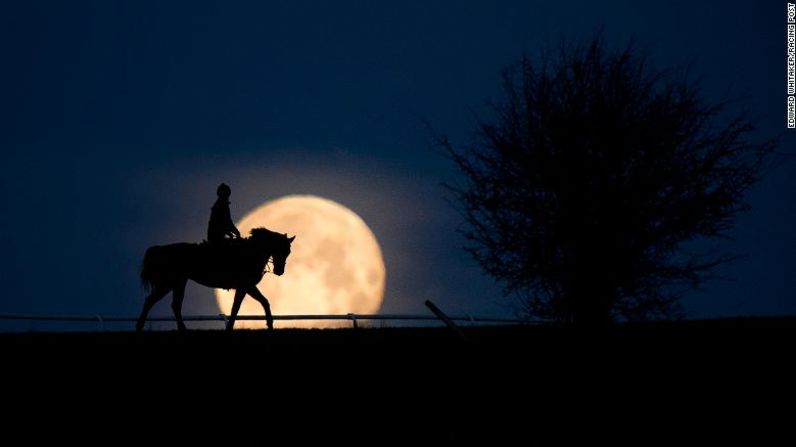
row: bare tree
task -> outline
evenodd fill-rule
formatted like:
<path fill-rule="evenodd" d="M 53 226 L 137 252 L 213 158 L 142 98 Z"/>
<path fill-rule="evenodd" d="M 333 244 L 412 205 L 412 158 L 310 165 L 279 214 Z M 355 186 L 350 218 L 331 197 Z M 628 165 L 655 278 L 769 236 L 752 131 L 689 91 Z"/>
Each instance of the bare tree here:
<path fill-rule="evenodd" d="M 468 250 L 486 271 L 505 285 L 506 294 L 519 294 L 531 315 L 581 324 L 603 324 L 620 319 L 678 318 L 682 312 L 678 301 L 683 292 L 705 280 L 714 267 L 732 258 L 728 255 L 688 250 L 689 241 L 723 237 L 733 225 L 735 216 L 748 207 L 742 196 L 759 178 L 761 164 L 775 142 L 750 142 L 753 125 L 745 116 L 731 114 L 727 102 L 711 104 L 700 96 L 696 86 L 688 77 L 654 69 L 631 45 L 620 51 L 609 51 L 601 38 L 595 37 L 586 45 L 565 45 L 535 63 L 526 58 L 503 72 L 503 100 L 493 104 L 491 117 L 479 119 L 477 136 L 470 146 L 455 147 L 446 139 L 439 140 L 466 180 L 462 185 L 450 186 L 464 219 Z"/>

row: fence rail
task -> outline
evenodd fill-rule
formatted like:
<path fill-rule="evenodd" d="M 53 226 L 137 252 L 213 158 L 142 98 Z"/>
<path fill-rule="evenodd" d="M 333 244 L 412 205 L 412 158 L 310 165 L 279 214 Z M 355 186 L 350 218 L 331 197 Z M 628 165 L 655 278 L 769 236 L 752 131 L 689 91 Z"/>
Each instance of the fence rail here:
<path fill-rule="evenodd" d="M 401 321 L 441 321 L 437 316 L 416 314 L 350 314 L 310 315 L 274 315 L 272 319 L 284 321 L 305 320 L 337 320 L 350 321 L 355 329 L 360 321 L 396 320 Z M 138 317 L 126 316 L 81 315 L 49 315 L 27 314 L 0 314 L 0 320 L 48 321 L 65 322 L 96 322 L 102 331 L 104 324 L 111 322 L 136 322 Z M 484 317 L 464 315 L 462 316 L 449 316 L 450 320 L 461 322 L 498 324 L 528 324 L 527 321 L 516 319 Z M 216 315 L 189 315 L 183 316 L 183 321 L 214 321 L 225 322 L 230 318 L 225 313 Z M 238 315 L 236 320 L 266 320 L 265 315 Z M 147 322 L 175 322 L 175 317 L 148 317 Z"/>

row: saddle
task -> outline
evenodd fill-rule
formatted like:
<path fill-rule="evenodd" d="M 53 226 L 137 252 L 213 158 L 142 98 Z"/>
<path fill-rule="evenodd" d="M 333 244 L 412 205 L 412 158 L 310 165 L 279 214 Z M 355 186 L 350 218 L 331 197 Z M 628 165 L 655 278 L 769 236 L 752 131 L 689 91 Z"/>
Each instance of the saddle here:
<path fill-rule="evenodd" d="M 198 245 L 207 253 L 213 256 L 219 256 L 223 257 L 228 256 L 234 256 L 240 253 L 242 248 L 245 246 L 245 239 L 241 238 L 235 239 L 225 239 L 221 241 L 212 242 L 204 240 Z"/>

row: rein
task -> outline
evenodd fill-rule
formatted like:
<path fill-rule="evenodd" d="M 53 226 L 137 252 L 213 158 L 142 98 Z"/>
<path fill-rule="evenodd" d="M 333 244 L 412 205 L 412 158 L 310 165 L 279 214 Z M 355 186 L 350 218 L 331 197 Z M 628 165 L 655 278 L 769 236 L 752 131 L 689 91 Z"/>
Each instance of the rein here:
<path fill-rule="evenodd" d="M 269 256 L 268 260 L 267 260 L 263 269 L 263 276 L 268 273 L 271 273 L 273 270 L 274 261 L 272 256 Z"/>

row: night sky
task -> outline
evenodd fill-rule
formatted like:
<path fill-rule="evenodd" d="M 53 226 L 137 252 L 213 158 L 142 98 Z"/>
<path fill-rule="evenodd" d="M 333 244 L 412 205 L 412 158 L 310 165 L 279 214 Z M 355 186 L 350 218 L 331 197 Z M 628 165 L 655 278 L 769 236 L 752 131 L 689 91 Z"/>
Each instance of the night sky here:
<path fill-rule="evenodd" d="M 533 56 L 547 42 L 586 39 L 599 29 L 614 47 L 632 38 L 661 67 L 692 64 L 707 99 L 734 98 L 758 121 L 760 138 L 783 136 L 779 151 L 795 151 L 785 125 L 785 2 L 758 3 L 737 1 L 614 2 L 548 1 L 346 2 L 263 1 L 253 2 L 103 2 L 12 2 L 0 11 L 0 136 L 3 209 L 0 215 L 0 313 L 91 314 L 138 315 L 144 297 L 137 278 L 143 253 L 149 245 L 202 240 L 218 182 L 232 185 L 232 212 L 235 220 L 263 202 L 288 194 L 316 194 L 340 202 L 364 218 L 381 243 L 387 269 L 387 288 L 382 313 L 427 313 L 422 303 L 428 298 L 452 314 L 509 315 L 500 288 L 461 251 L 460 220 L 440 184 L 459 180 L 451 163 L 441 156 L 425 123 L 459 145 L 471 141 L 475 115 L 487 114 L 486 101 L 498 95 L 500 69 L 526 54 Z M 764 181 L 750 195 L 752 211 L 742 216 L 724 248 L 746 256 L 718 272 L 726 276 L 689 295 L 684 303 L 691 317 L 796 314 L 796 159 L 777 154 Z M 191 284 L 187 292 L 185 314 L 218 314 L 211 290 Z M 169 305 L 161 301 L 153 314 L 169 315 Z"/>

